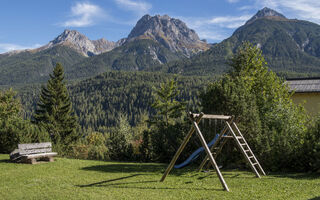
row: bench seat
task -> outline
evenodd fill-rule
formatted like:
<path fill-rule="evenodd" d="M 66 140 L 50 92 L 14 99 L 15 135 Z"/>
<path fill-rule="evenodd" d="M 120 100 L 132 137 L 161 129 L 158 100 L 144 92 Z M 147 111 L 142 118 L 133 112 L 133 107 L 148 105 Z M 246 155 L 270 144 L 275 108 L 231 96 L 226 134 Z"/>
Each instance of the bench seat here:
<path fill-rule="evenodd" d="M 28 159 L 37 158 L 48 157 L 52 157 L 57 155 L 57 154 L 56 152 L 53 152 L 49 153 L 42 153 L 36 154 L 26 155 L 22 155 L 22 157 L 24 157 Z"/>
<path fill-rule="evenodd" d="M 52 146 L 51 142 L 47 142 L 45 143 L 40 143 L 20 144 L 18 145 L 18 149 L 16 149 L 12 152 L 10 154 L 10 159 L 15 162 L 23 162 L 27 163 L 36 164 L 37 163 L 37 159 L 52 162 L 54 161 L 53 157 L 58 155 L 57 154 L 56 152 L 52 152 Z"/>

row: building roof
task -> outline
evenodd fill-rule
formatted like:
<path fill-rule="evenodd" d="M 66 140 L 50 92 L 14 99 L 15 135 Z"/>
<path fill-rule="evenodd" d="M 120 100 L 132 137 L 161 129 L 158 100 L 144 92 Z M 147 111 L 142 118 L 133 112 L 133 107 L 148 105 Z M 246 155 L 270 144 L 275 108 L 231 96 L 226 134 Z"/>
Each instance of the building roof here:
<path fill-rule="evenodd" d="M 288 84 L 290 91 L 294 91 L 297 93 L 309 93 L 320 92 L 320 77 L 313 77 L 311 78 L 301 78 L 287 79 L 286 84 Z"/>

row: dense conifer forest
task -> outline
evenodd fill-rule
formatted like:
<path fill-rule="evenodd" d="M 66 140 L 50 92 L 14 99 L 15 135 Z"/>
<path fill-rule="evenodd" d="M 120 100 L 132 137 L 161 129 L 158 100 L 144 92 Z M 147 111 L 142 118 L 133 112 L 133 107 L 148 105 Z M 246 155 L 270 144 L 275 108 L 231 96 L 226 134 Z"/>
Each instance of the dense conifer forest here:
<path fill-rule="evenodd" d="M 108 126 L 115 126 L 120 114 L 126 114 L 130 125 L 135 126 L 139 121 L 142 114 L 146 113 L 151 116 L 155 111 L 150 107 L 153 101 L 152 89 L 158 87 L 162 83 L 169 79 L 174 78 L 176 79 L 180 93 L 178 95 L 178 100 L 183 100 L 187 101 L 187 110 L 198 111 L 200 103 L 199 98 L 200 93 L 204 91 L 210 80 L 214 78 L 202 76 L 201 77 L 193 76 L 186 77 L 177 75 L 170 75 L 162 73 L 146 72 L 138 72 L 110 71 L 89 79 L 77 82 L 70 83 L 68 87 L 73 107 L 80 123 L 81 127 L 85 130 L 100 130 Z M 26 118 L 30 117 L 32 112 L 35 108 L 38 98 L 40 90 L 40 85 L 19 88 L 19 93 L 25 112 L 24 114 Z"/>

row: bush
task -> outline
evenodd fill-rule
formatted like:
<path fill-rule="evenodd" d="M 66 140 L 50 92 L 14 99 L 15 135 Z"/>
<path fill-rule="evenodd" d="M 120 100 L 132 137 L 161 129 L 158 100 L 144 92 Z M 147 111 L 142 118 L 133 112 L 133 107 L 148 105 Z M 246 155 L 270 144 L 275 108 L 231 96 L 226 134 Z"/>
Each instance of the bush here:
<path fill-rule="evenodd" d="M 81 140 L 77 143 L 73 145 L 72 144 L 72 149 L 70 153 L 67 155 L 70 157 L 81 159 L 102 160 L 109 160 L 109 151 L 107 147 L 106 146 L 106 138 L 104 134 L 97 132 L 92 132 L 83 139 Z"/>
<path fill-rule="evenodd" d="M 308 170 L 320 172 L 320 115 L 313 120 L 313 121 L 310 125 L 310 126 L 306 135 L 304 144 L 303 155 L 300 161 L 304 166 Z"/>
<path fill-rule="evenodd" d="M 29 143 L 46 142 L 50 141 L 50 138 L 48 133 L 43 129 L 31 124 L 30 122 L 19 118 L 15 118 L 11 119 L 5 120 L 0 120 L 0 152 L 3 153 L 9 153 L 18 147 L 18 144 L 25 143 Z"/>
<path fill-rule="evenodd" d="M 120 115 L 119 118 L 119 122 L 118 126 L 113 129 L 111 133 L 111 135 L 107 142 L 107 145 L 109 149 L 110 153 L 110 158 L 113 160 L 131 160 L 135 159 L 134 156 L 133 151 L 133 147 L 132 143 L 133 135 L 131 128 L 125 115 Z"/>
<path fill-rule="evenodd" d="M 0 91 L 0 153 L 9 153 L 15 149 L 19 143 L 49 142 L 50 140 L 49 136 L 47 131 L 32 124 L 28 121 L 22 119 L 21 112 L 21 105 L 20 100 L 15 97 L 16 93 L 12 89 L 4 91 Z"/>

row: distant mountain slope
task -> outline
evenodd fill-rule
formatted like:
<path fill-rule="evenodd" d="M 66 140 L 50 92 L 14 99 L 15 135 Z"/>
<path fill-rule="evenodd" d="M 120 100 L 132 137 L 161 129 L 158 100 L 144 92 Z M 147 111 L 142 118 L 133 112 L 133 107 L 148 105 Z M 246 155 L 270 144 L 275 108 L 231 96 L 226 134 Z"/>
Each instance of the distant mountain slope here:
<path fill-rule="evenodd" d="M 177 60 L 185 57 L 180 53 L 174 53 L 169 50 L 162 45 L 155 41 L 147 39 L 141 39 L 126 43 L 121 46 L 116 48 L 109 52 L 104 53 L 87 59 L 80 63 L 77 63 L 70 69 L 74 71 L 66 71 L 69 75 L 70 78 L 91 77 L 110 70 L 139 71 L 146 70 L 156 65 L 166 63 L 170 61 Z"/>
<path fill-rule="evenodd" d="M 284 16 L 268 8 L 264 8 L 251 18 L 247 23 L 236 30 L 231 37 L 214 46 L 210 49 L 187 60 L 183 61 L 170 63 L 164 68 L 169 72 L 185 74 L 193 74 L 202 75 L 210 73 L 222 73 L 228 69 L 227 61 L 237 49 L 244 41 L 249 41 L 259 47 L 262 51 L 269 66 L 272 70 L 280 72 L 311 73 L 320 73 L 320 26 L 314 23 L 300 20 L 293 20 L 285 18 Z"/>
<path fill-rule="evenodd" d="M 13 85 L 24 84 L 29 83 L 42 82 L 47 80 L 55 65 L 58 62 L 62 64 L 66 70 L 70 70 L 69 68 L 74 64 L 84 59 L 84 56 L 73 49 L 66 46 L 60 46 L 60 45 L 42 51 L 36 52 L 28 51 L 24 51 L 18 54 L 11 55 L 5 54 L 0 55 L 0 85 Z"/>

